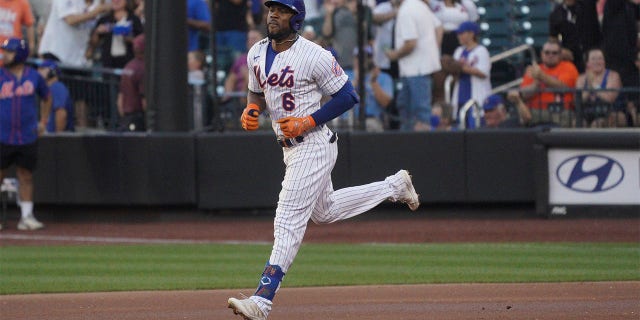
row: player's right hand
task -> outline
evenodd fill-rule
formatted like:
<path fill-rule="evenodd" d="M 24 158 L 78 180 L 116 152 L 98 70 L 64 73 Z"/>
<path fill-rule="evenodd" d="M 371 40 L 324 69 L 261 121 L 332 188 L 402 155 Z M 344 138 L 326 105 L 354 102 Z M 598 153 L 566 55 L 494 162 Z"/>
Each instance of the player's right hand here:
<path fill-rule="evenodd" d="M 259 123 L 258 119 L 260 112 L 260 108 L 255 104 L 251 103 L 245 108 L 240 119 L 243 129 L 249 131 L 253 131 L 258 129 Z"/>

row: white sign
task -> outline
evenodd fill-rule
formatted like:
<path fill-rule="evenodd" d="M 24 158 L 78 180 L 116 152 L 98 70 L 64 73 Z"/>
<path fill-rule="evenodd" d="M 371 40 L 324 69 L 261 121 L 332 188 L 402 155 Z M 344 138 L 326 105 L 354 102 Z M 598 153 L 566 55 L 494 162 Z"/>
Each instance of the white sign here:
<path fill-rule="evenodd" d="M 640 205 L 640 150 L 604 150 L 582 149 L 558 149 L 550 148 L 548 154 L 549 205 L 572 204 L 603 204 Z"/>

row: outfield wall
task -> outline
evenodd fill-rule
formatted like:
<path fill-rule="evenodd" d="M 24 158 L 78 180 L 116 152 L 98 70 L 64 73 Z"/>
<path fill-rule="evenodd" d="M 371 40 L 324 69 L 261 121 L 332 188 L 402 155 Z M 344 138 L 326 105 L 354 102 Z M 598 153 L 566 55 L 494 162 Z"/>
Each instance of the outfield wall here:
<path fill-rule="evenodd" d="M 284 172 L 281 148 L 277 145 L 271 132 L 242 133 L 202 134 L 176 133 L 44 136 L 39 143 L 39 167 L 35 175 L 35 202 L 43 204 L 87 205 L 170 205 L 191 206 L 203 209 L 270 208 L 275 206 Z M 334 189 L 381 179 L 403 167 L 414 175 L 415 186 L 424 201 L 442 204 L 465 203 L 534 203 L 536 194 L 534 183 L 534 147 L 538 142 L 539 130 L 477 130 L 479 131 L 412 133 L 391 132 L 378 134 L 351 132 L 339 132 L 339 156 L 333 174 Z"/>

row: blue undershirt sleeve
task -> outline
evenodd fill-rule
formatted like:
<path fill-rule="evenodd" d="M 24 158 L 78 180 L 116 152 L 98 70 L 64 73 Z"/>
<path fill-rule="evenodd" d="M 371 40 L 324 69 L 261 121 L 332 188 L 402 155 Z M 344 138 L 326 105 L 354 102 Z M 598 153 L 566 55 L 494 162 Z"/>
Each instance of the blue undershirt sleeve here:
<path fill-rule="evenodd" d="M 359 102 L 359 98 L 349 79 L 339 91 L 332 95 L 332 99 L 326 103 L 318 110 L 311 115 L 313 118 L 317 126 L 319 126 L 339 116 L 348 110 L 352 108 L 355 104 Z"/>

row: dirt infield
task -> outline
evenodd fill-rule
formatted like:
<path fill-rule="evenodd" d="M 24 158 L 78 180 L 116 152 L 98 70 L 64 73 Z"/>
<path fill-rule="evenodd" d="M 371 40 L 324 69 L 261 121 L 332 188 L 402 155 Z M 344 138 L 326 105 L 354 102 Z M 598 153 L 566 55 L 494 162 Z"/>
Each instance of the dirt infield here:
<path fill-rule="evenodd" d="M 300 288 L 282 288 L 276 300 L 276 305 L 269 319 L 586 319 L 640 319 L 640 282 L 597 282 L 589 283 L 477 284 Z M 402 242 L 411 243 L 434 242 L 502 242 L 525 241 L 611 242 L 640 242 L 640 221 L 637 217 L 605 219 L 545 219 L 533 216 L 529 210 L 505 209 L 479 214 L 454 210 L 440 211 L 426 208 L 410 215 L 396 210 L 377 210 L 367 216 L 327 226 L 310 225 L 304 242 Z M 160 213 L 156 210 L 145 209 L 114 214 L 111 210 L 82 209 L 71 213 L 61 209 L 52 209 L 40 216 L 47 226 L 44 230 L 28 233 L 15 231 L 15 212 L 0 234 L 0 245 L 30 245 L 146 243 L 187 243 L 245 241 L 270 243 L 272 239 L 272 220 L 267 213 L 223 213 L 209 214 L 186 212 Z M 161 292 L 134 292 L 0 296 L 0 314 L 2 319 L 120 319 L 236 319 L 226 307 L 227 297 L 251 293 L 253 289 L 232 290 Z"/>

